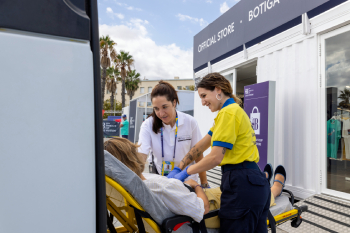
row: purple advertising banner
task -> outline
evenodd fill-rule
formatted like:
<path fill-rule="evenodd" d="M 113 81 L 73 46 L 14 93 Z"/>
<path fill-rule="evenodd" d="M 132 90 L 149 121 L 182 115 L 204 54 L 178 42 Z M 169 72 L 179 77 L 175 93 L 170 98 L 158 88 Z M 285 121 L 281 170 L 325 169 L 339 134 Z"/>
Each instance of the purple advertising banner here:
<path fill-rule="evenodd" d="M 259 152 L 260 159 L 258 164 L 261 170 L 262 170 L 268 162 L 268 157 L 269 135 L 269 93 L 270 81 L 251 85 L 244 87 L 244 109 L 250 119 L 253 128 L 255 132 L 256 138 L 256 144 L 258 148 Z"/>

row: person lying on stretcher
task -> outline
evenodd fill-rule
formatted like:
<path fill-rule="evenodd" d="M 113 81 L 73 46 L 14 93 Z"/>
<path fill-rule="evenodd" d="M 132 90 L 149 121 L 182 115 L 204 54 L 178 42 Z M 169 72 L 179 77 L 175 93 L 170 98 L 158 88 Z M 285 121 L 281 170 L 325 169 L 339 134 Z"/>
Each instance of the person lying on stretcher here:
<path fill-rule="evenodd" d="M 184 183 L 192 188 L 195 192 L 191 192 L 180 180 L 174 179 L 168 179 L 167 177 L 153 174 L 147 179 L 145 177 L 142 173 L 145 167 L 145 163 L 142 156 L 138 154 L 137 150 L 138 146 L 124 138 L 114 138 L 104 142 L 104 149 L 106 150 L 139 176 L 150 190 L 161 199 L 169 210 L 175 214 L 180 215 L 184 215 L 192 217 L 196 222 L 200 222 L 205 214 L 209 212 L 210 206 L 208 199 L 208 197 L 216 197 L 217 200 L 220 200 L 221 192 L 219 188 L 209 189 L 203 189 L 196 181 L 192 180 L 185 181 Z M 270 207 L 275 205 L 275 198 L 281 195 L 285 180 L 286 174 L 285 169 L 280 164 L 275 171 L 275 178 L 273 186 L 271 188 L 271 202 Z M 264 171 L 267 179 L 270 180 L 272 176 L 272 168 L 270 164 L 266 164 Z M 220 223 L 216 223 L 214 224 L 210 224 L 215 226 Z M 217 208 L 221 208 L 218 205 Z"/>

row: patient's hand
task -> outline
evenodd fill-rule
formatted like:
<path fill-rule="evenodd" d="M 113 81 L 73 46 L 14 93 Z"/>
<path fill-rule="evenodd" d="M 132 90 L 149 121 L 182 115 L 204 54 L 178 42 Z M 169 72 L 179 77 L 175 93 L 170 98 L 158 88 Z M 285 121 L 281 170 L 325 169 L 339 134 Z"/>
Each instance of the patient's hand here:
<path fill-rule="evenodd" d="M 193 188 L 197 185 L 199 185 L 197 182 L 192 179 L 190 179 L 184 182 L 184 183 L 189 185 Z"/>

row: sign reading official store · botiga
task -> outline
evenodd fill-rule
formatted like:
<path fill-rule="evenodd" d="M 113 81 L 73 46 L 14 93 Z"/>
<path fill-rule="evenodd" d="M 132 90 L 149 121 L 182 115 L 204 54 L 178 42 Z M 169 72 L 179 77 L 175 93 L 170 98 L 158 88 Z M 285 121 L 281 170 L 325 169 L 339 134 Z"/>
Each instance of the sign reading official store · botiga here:
<path fill-rule="evenodd" d="M 194 37 L 194 69 L 195 69 L 220 56 L 268 32 L 313 9 L 330 0 L 242 0 L 234 6 L 200 32 Z"/>

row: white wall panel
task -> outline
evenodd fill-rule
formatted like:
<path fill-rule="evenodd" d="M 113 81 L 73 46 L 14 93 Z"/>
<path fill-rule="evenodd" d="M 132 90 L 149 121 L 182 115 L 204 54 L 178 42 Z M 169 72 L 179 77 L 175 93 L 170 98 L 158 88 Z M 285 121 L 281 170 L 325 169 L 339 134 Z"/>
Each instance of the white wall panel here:
<path fill-rule="evenodd" d="M 35 232 L 69 233 L 78 232 L 91 233 L 96 231 L 95 148 L 94 113 L 93 63 L 90 46 L 87 41 L 74 42 L 67 39 L 47 36 L 31 33 L 3 30 L 0 34 L 0 114 L 1 118 L 0 127 L 0 233 Z"/>
<path fill-rule="evenodd" d="M 287 173 L 287 185 L 307 190 L 311 192 L 317 192 L 318 187 L 317 182 L 318 170 L 317 161 L 320 160 L 318 144 L 317 131 L 318 98 L 317 93 L 318 89 L 317 74 L 317 39 L 312 37 L 283 48 L 279 50 L 258 58 L 258 82 L 262 82 L 270 80 L 276 81 L 276 95 L 275 150 L 275 164 L 282 164 L 286 167 Z"/>
<path fill-rule="evenodd" d="M 217 112 L 211 112 L 209 108 L 205 106 L 202 106 L 201 100 L 199 96 L 197 90 L 194 95 L 194 117 L 197 121 L 203 138 L 208 132 L 213 125 L 215 117 L 217 116 Z M 199 77 L 203 78 L 206 74 L 207 75 L 209 71 L 208 67 L 198 71 L 195 75 L 195 77 Z M 206 156 L 211 151 L 211 147 L 204 152 L 204 156 Z"/>

